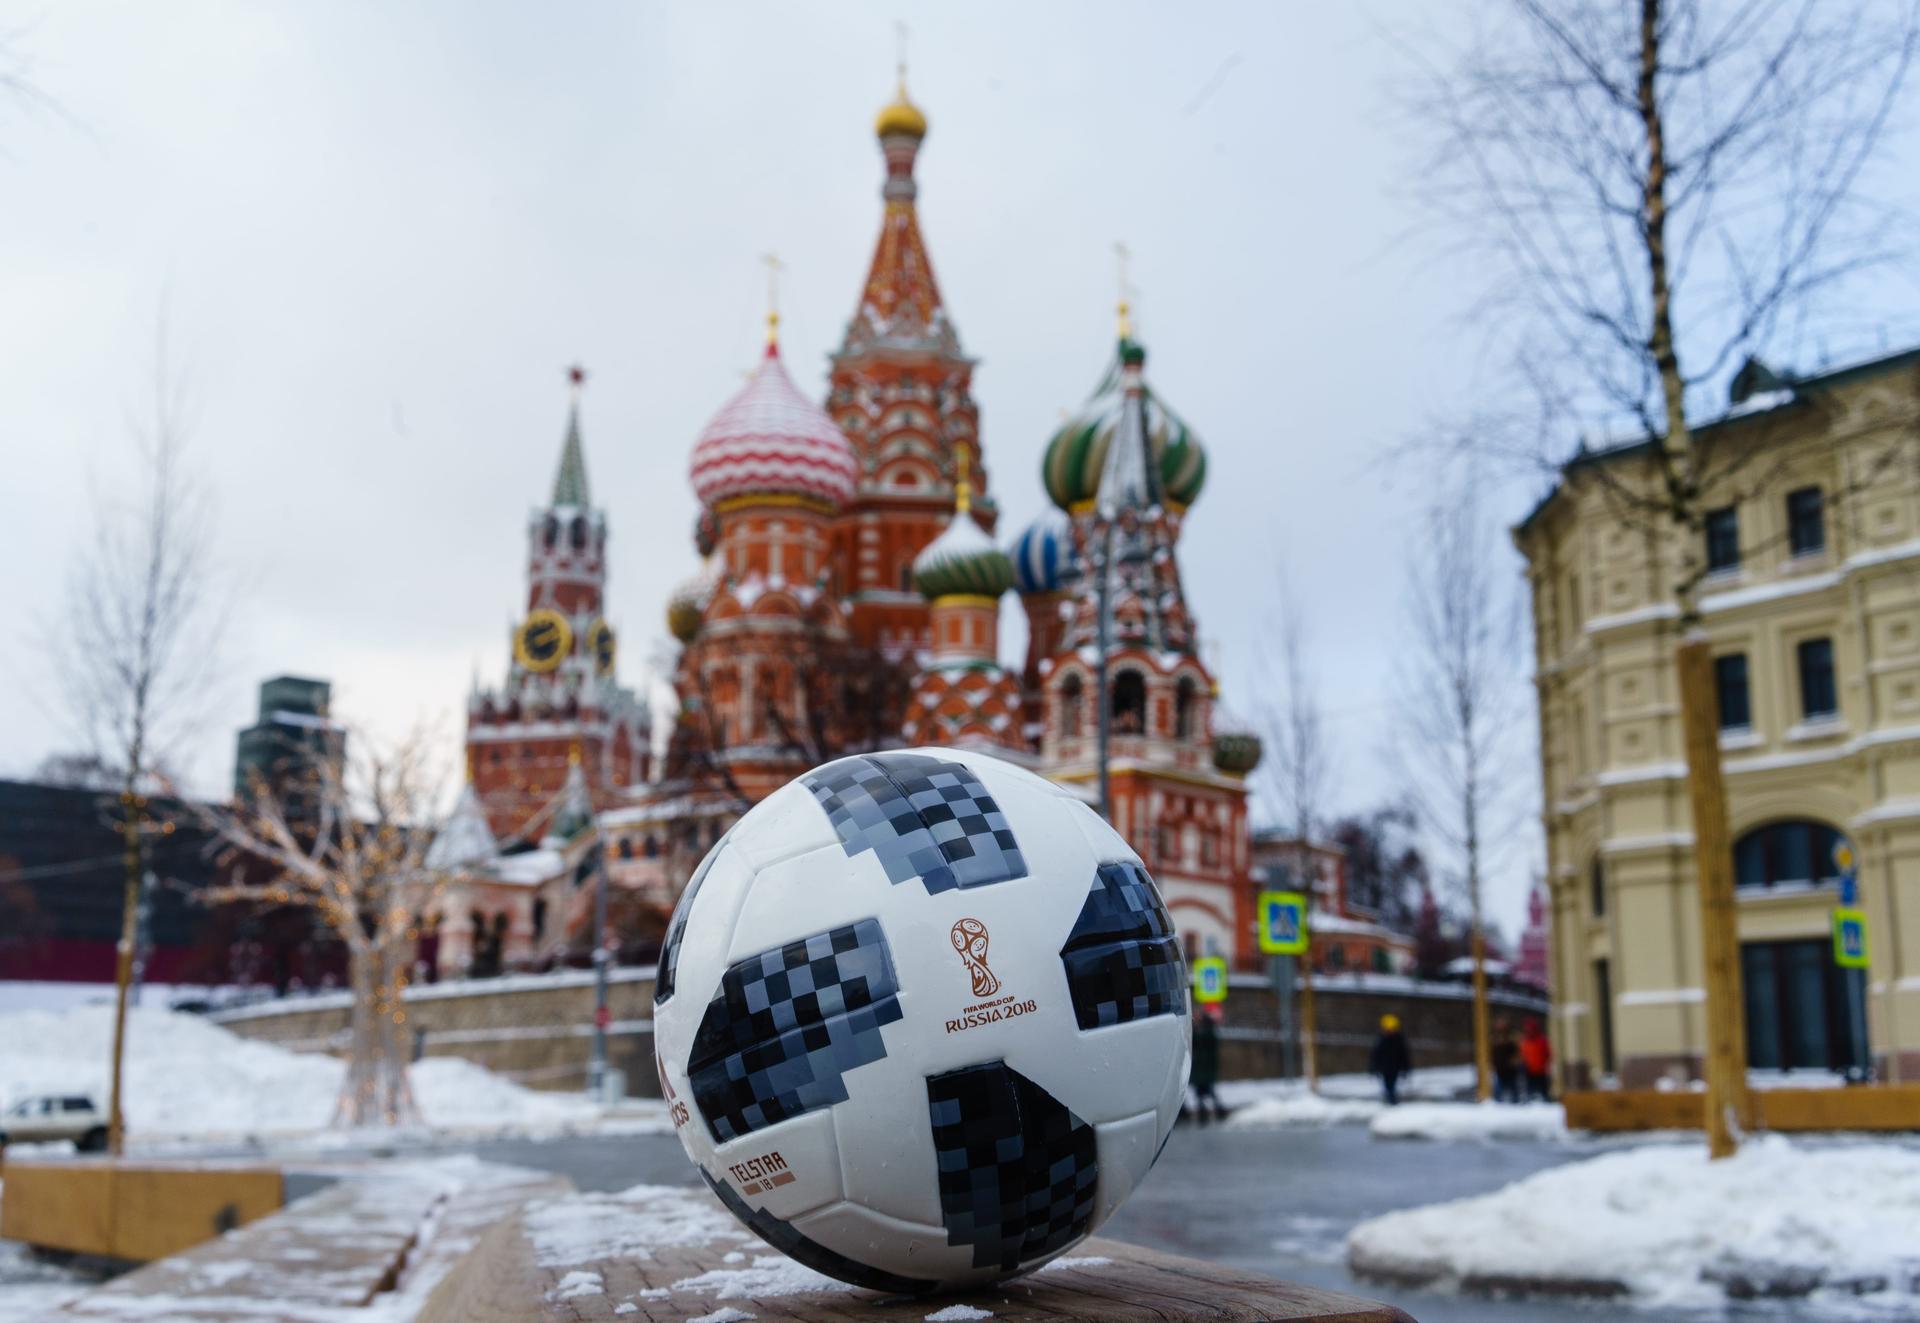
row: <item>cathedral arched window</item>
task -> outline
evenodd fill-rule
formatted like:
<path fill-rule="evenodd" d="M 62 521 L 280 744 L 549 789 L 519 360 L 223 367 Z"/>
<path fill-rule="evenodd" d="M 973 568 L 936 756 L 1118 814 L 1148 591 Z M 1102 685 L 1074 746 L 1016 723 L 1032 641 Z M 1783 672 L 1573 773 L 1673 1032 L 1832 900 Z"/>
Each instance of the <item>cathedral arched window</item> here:
<path fill-rule="evenodd" d="M 557 519 L 550 515 L 543 522 L 542 540 L 544 547 L 549 550 L 553 548 L 558 540 L 559 528 Z"/>
<path fill-rule="evenodd" d="M 588 539 L 588 533 L 587 522 L 583 516 L 577 516 L 571 521 L 570 534 L 570 543 L 576 551 L 585 549 Z"/>
<path fill-rule="evenodd" d="M 1059 702 L 1061 714 L 1061 733 L 1064 738 L 1079 738 L 1082 733 L 1083 715 L 1082 711 L 1083 687 L 1079 675 L 1075 674 L 1067 677 L 1061 684 L 1059 691 Z"/>
<path fill-rule="evenodd" d="M 1147 698 L 1144 677 L 1138 670 L 1127 669 L 1118 673 L 1113 680 L 1111 706 L 1113 729 L 1117 734 L 1139 734 L 1145 731 Z"/>
<path fill-rule="evenodd" d="M 1193 738 L 1196 733 L 1196 720 L 1198 709 L 1198 685 L 1191 676 L 1183 676 L 1177 684 L 1175 694 L 1174 734 L 1176 738 L 1184 740 Z"/>

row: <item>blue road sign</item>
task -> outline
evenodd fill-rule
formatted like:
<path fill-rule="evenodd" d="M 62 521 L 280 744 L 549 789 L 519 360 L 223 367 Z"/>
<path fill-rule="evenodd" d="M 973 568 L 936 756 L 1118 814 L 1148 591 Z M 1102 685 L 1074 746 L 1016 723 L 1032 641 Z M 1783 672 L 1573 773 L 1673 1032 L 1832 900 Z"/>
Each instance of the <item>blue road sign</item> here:
<path fill-rule="evenodd" d="M 1300 955 L 1307 951 L 1309 942 L 1308 923 L 1308 898 L 1301 892 L 1262 891 L 1258 898 L 1258 944 L 1262 953 L 1272 955 Z"/>

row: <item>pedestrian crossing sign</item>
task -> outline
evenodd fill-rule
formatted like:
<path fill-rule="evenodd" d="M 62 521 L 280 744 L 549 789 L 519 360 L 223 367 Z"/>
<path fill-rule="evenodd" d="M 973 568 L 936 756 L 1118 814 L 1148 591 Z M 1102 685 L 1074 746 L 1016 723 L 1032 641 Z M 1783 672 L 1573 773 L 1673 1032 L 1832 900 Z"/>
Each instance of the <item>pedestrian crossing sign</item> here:
<path fill-rule="evenodd" d="M 1192 976 L 1195 1000 L 1204 1004 L 1218 1004 L 1227 998 L 1227 966 L 1225 960 L 1219 957 L 1202 957 L 1194 960 Z"/>
<path fill-rule="evenodd" d="M 1309 940 L 1307 918 L 1308 898 L 1300 892 L 1264 891 L 1259 894 L 1257 904 L 1259 949 L 1265 955 L 1299 955 L 1307 952 Z"/>
<path fill-rule="evenodd" d="M 1865 969 L 1868 965 L 1867 916 L 1863 910 L 1843 907 L 1832 911 L 1834 962 L 1838 967 L 1851 969 Z"/>

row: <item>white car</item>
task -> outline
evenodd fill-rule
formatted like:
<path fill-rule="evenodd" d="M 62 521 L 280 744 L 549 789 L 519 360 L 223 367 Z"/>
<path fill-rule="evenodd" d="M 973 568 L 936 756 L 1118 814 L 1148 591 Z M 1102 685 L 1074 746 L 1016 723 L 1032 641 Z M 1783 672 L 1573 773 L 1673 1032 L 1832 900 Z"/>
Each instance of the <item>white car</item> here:
<path fill-rule="evenodd" d="M 89 1097 L 78 1095 L 51 1095 L 27 1098 L 16 1103 L 0 1114 L 0 1149 L 11 1143 L 33 1143 L 69 1140 L 82 1152 L 105 1150 L 107 1143 L 107 1118 Z"/>

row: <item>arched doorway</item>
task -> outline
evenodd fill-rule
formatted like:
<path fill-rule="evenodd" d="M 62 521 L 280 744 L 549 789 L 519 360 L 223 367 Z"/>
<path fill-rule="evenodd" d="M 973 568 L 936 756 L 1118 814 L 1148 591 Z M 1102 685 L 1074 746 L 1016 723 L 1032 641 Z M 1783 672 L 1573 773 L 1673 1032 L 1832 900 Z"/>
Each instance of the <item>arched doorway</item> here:
<path fill-rule="evenodd" d="M 1861 972 L 1841 969 L 1834 962 L 1830 937 L 1824 935 L 1790 939 L 1742 942 L 1740 950 L 1750 1069 L 1848 1071 L 1866 1065 L 1863 989 L 1855 987 Z M 1734 849 L 1736 887 L 1743 898 L 1826 890 L 1839 884 L 1833 850 L 1844 839 L 1836 828 L 1814 820 L 1790 819 L 1763 824 L 1737 838 Z"/>

